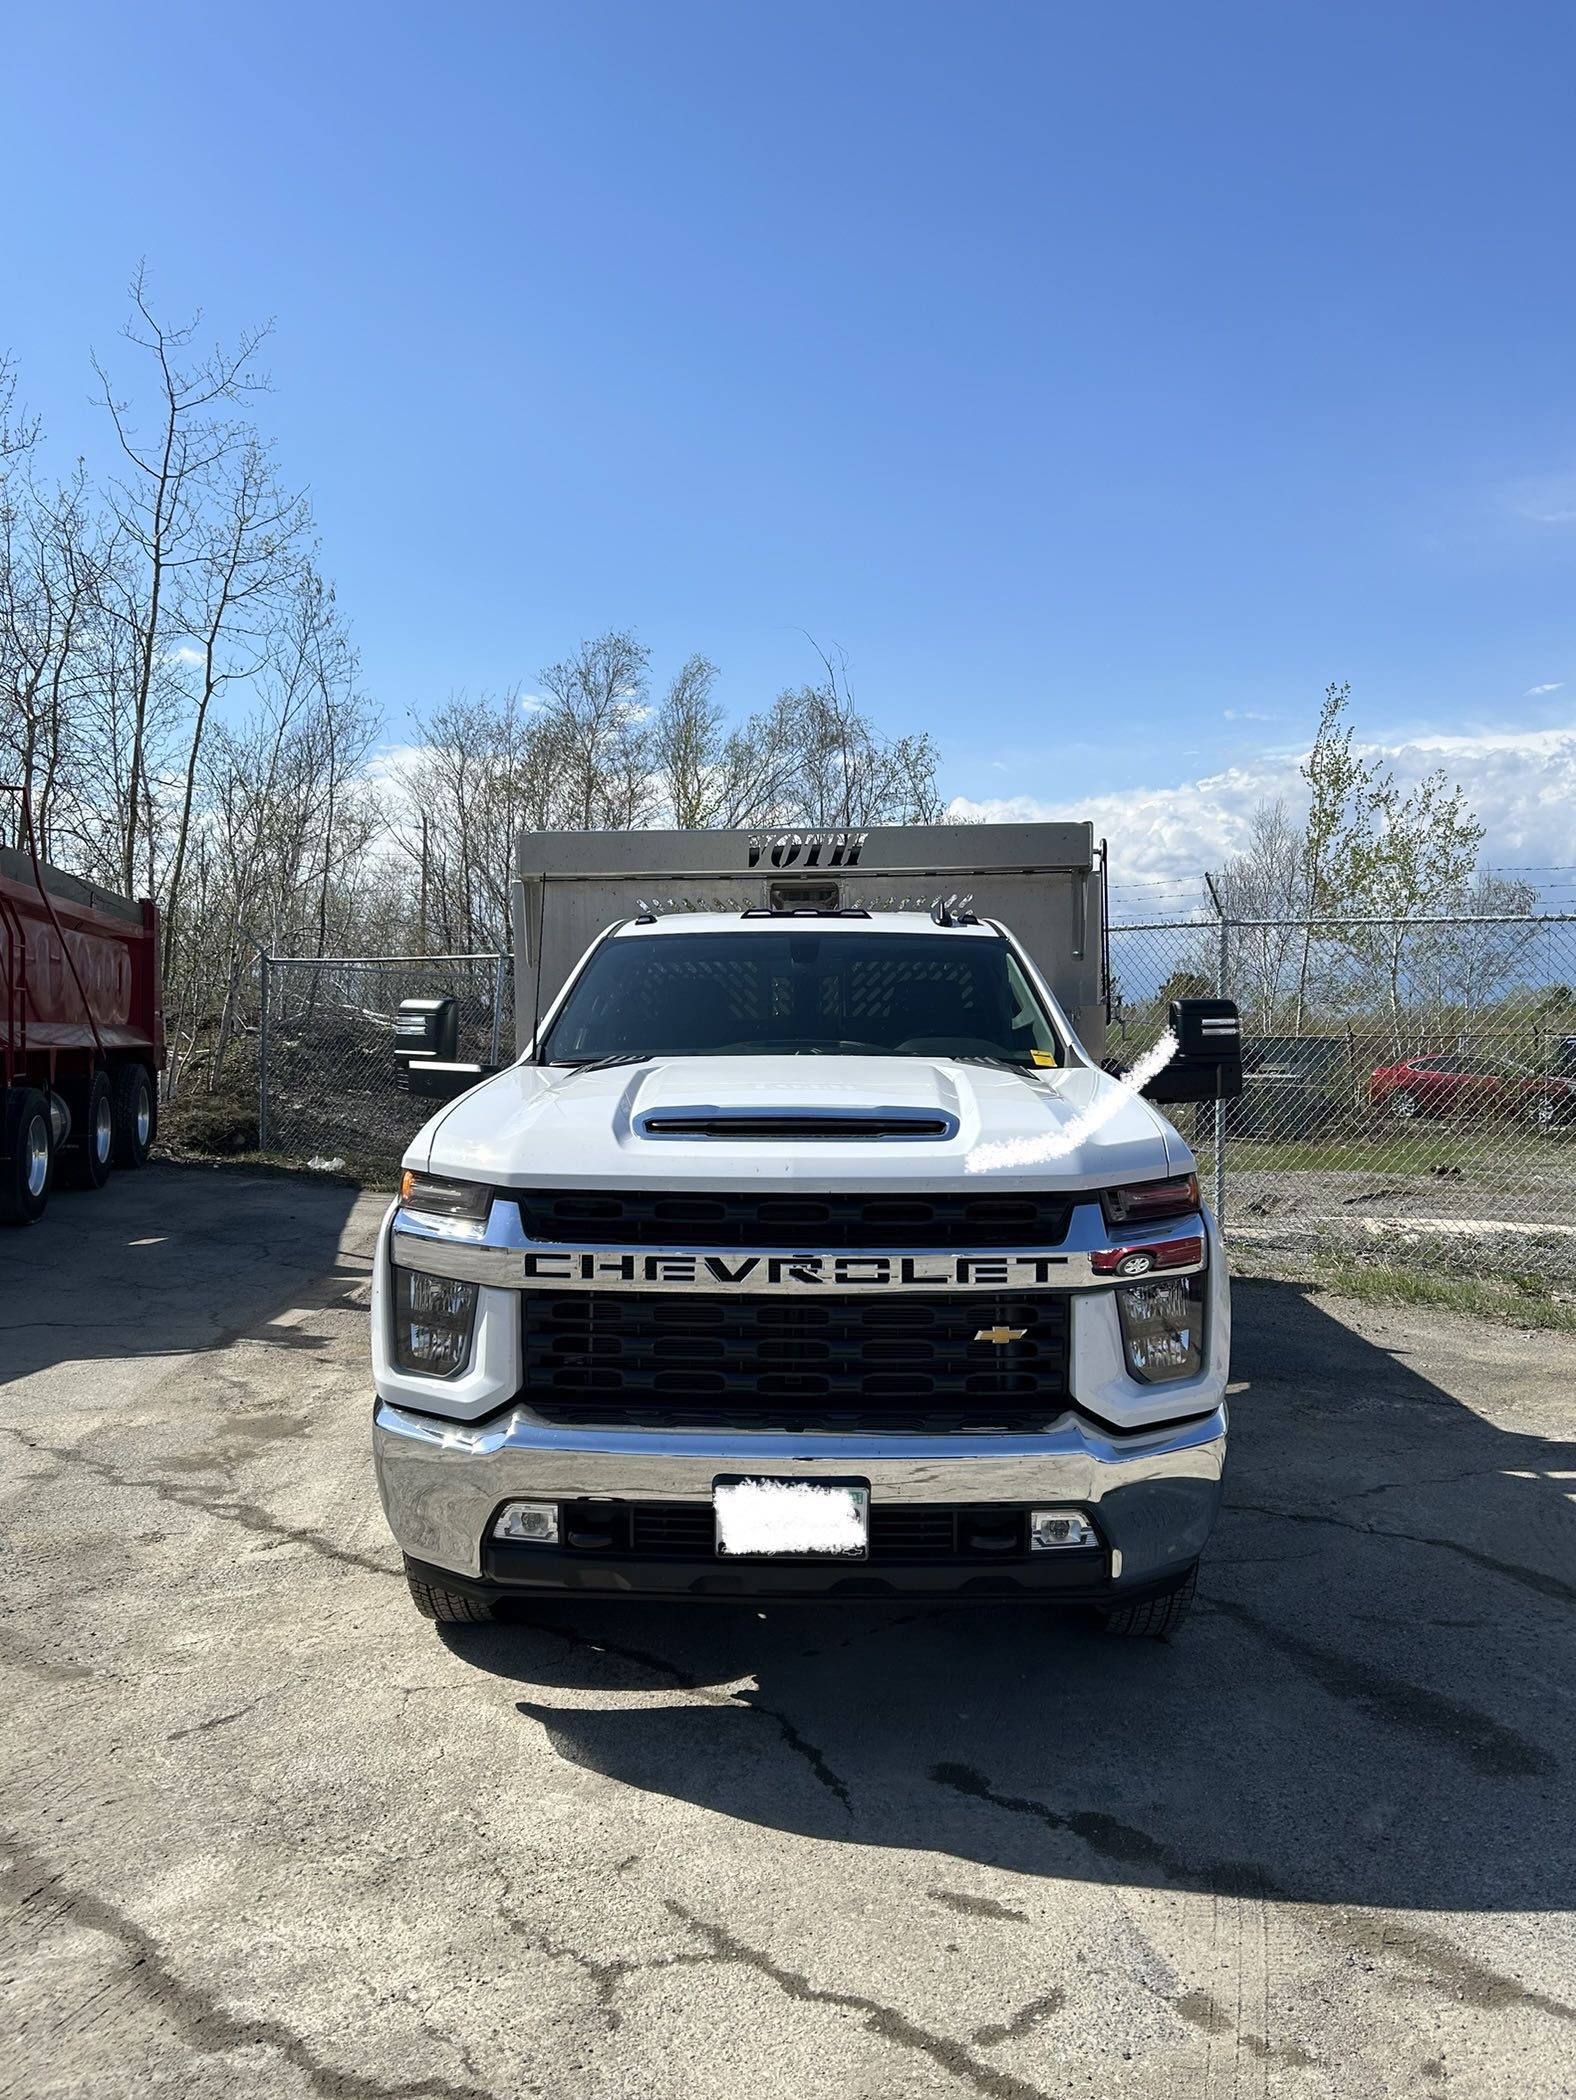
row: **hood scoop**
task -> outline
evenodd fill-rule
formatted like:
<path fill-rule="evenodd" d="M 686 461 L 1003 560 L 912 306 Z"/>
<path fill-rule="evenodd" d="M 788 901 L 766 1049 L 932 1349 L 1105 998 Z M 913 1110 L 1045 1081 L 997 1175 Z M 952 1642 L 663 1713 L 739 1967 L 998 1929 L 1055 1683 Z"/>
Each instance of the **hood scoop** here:
<path fill-rule="evenodd" d="M 938 1107 L 811 1105 L 775 1107 L 766 1104 L 729 1106 L 703 1105 L 651 1107 L 633 1118 L 634 1133 L 643 1138 L 777 1142 L 872 1141 L 946 1141 L 958 1135 L 958 1116 Z"/>

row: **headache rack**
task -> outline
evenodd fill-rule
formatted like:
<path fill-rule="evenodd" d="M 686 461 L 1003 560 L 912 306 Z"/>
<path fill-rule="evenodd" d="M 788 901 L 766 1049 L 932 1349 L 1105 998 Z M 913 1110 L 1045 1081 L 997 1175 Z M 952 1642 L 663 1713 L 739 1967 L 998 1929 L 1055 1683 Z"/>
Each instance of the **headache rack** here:
<path fill-rule="evenodd" d="M 523 832 L 518 840 L 512 898 L 518 1052 L 532 1048 L 542 1019 L 592 942 L 621 921 L 648 924 L 680 912 L 720 913 L 745 918 L 863 919 L 877 912 L 923 913 L 937 926 L 962 928 L 999 921 L 1022 946 L 1051 986 L 1092 1058 L 1103 1055 L 1105 1020 L 1103 853 L 1088 822 L 728 831 Z"/>

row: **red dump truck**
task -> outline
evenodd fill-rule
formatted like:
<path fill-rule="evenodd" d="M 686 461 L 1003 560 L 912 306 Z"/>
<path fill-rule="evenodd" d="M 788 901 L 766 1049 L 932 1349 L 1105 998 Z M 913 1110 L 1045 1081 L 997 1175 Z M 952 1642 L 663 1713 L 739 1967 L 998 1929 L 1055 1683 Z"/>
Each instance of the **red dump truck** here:
<path fill-rule="evenodd" d="M 157 913 L 151 901 L 132 902 L 35 860 L 30 852 L 0 848 L 0 1224 L 27 1225 L 42 1215 L 54 1183 L 100 1188 L 114 1166 L 137 1168 L 145 1163 L 157 1129 L 158 1073 L 164 1066 L 165 1050 Z"/>

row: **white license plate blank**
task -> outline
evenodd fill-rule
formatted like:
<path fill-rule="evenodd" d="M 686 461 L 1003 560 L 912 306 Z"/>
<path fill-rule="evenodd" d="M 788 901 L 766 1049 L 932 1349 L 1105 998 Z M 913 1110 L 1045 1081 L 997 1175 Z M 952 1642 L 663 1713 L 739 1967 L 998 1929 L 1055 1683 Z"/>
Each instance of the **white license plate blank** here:
<path fill-rule="evenodd" d="M 865 1558 L 868 1545 L 868 1491 L 865 1487 L 764 1479 L 745 1479 L 714 1486 L 717 1554 L 724 1556 L 777 1557 L 819 1556 Z"/>

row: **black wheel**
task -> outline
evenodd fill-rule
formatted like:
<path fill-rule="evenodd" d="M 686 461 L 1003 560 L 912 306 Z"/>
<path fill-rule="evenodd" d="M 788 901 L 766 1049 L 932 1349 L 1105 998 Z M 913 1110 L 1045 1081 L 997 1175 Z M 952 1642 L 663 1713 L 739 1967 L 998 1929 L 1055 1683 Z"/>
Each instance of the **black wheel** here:
<path fill-rule="evenodd" d="M 4 1097 L 3 1155 L 0 1159 L 0 1223 L 18 1226 L 31 1224 L 43 1215 L 48 1200 L 54 1160 L 53 1129 L 46 1094 L 34 1088 L 17 1088 Z"/>
<path fill-rule="evenodd" d="M 57 1173 L 63 1185 L 91 1189 L 101 1188 L 109 1177 L 113 1150 L 114 1124 L 112 1089 L 108 1073 L 95 1072 L 86 1090 L 72 1103 L 73 1123 L 71 1138 L 58 1154 Z"/>
<path fill-rule="evenodd" d="M 1391 1095 L 1388 1103 L 1389 1111 L 1392 1116 L 1402 1120 L 1414 1120 L 1420 1112 L 1420 1104 L 1415 1094 L 1404 1089 Z"/>
<path fill-rule="evenodd" d="M 467 1595 L 432 1584 L 416 1574 L 407 1560 L 404 1568 L 412 1600 L 417 1610 L 427 1619 L 448 1624 L 490 1622 L 494 1616 L 492 1605 Z"/>
<path fill-rule="evenodd" d="M 1102 1630 L 1118 1637 L 1168 1640 L 1180 1629 L 1188 1614 L 1196 1592 L 1198 1566 L 1195 1562 L 1177 1588 L 1164 1595 L 1113 1608 L 1102 1613 Z"/>
<path fill-rule="evenodd" d="M 120 1168 L 139 1169 L 146 1164 L 157 1129 L 157 1099 L 152 1074 L 146 1065 L 131 1063 L 116 1067 L 112 1076 L 113 1163 Z"/>

